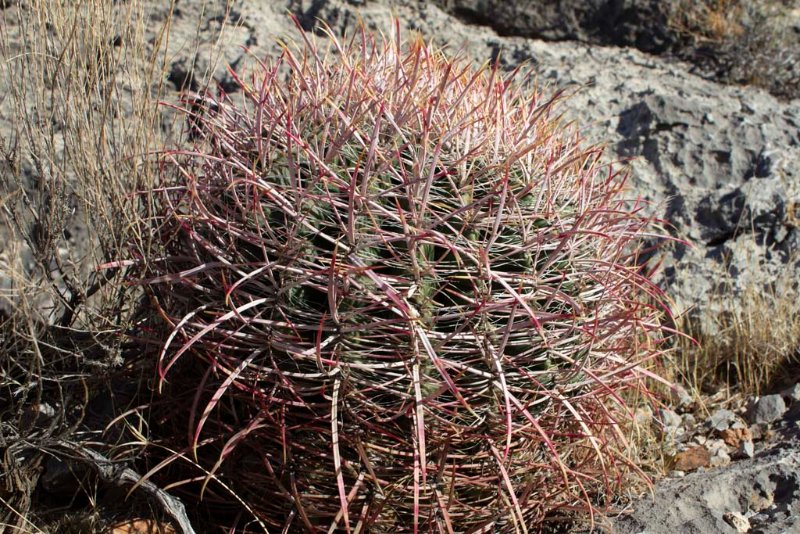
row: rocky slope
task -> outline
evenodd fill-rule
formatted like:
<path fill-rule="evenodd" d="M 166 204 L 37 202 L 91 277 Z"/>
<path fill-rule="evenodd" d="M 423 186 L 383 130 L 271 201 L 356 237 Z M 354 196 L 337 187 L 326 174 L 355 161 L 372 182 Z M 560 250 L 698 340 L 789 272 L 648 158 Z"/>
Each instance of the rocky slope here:
<path fill-rule="evenodd" d="M 669 410 L 662 410 L 654 419 L 660 426 L 665 444 L 674 451 L 671 474 L 657 483 L 652 496 L 645 496 L 614 521 L 614 531 L 623 534 L 647 533 L 654 534 L 677 532 L 702 533 L 707 532 L 777 534 L 795 532 L 800 528 L 800 383 L 778 394 L 769 395 L 743 403 L 738 410 L 717 409 L 703 421 L 696 421 L 689 408 L 681 415 Z"/>

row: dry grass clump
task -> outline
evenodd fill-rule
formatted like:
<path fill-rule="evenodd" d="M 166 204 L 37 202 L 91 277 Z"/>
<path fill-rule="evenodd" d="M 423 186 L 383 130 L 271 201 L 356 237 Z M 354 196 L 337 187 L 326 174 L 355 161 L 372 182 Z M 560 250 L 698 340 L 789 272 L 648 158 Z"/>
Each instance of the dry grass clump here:
<path fill-rule="evenodd" d="M 249 504 L 252 512 L 268 529 L 391 532 L 399 530 L 524 532 L 538 528 L 548 516 L 606 504 L 631 468 L 619 422 L 632 416 L 622 397 L 627 391 L 645 392 L 649 374 L 642 365 L 663 353 L 662 296 L 637 263 L 640 244 L 653 230 L 640 205 L 625 196 L 623 174 L 602 162 L 602 150 L 585 146 L 573 130 L 559 121 L 551 101 L 486 67 L 477 71 L 418 41 L 375 41 L 363 32 L 325 52 L 309 39 L 295 50 L 287 46 L 279 60 L 259 62 L 236 95 L 197 94 L 184 110 L 189 120 L 186 145 L 164 154 L 158 212 L 150 222 L 167 251 L 156 259 L 134 246 L 137 282 L 152 291 L 153 321 L 142 327 L 141 338 L 160 341 L 156 355 L 169 410 L 154 417 L 182 437 L 177 446 L 207 471 L 174 484 L 214 488 L 213 500 L 225 501 L 214 481 L 222 480 Z M 169 468 L 170 459 L 153 470 Z"/>
<path fill-rule="evenodd" d="M 687 322 L 686 331 L 697 340 L 697 345 L 684 340 L 676 353 L 679 357 L 675 363 L 677 376 L 697 392 L 714 392 L 723 386 L 744 395 L 757 395 L 788 382 L 794 383 L 797 379 L 796 373 L 800 365 L 800 315 L 796 312 L 799 294 L 797 281 L 786 275 L 771 283 L 751 283 L 735 291 L 729 279 L 719 285 L 720 291 L 710 296 L 709 308 L 719 311 Z"/>
<path fill-rule="evenodd" d="M 102 424 L 89 428 L 92 410 L 86 406 L 92 397 L 110 389 L 115 376 L 130 372 L 121 358 L 125 332 L 132 325 L 136 292 L 114 280 L 115 272 L 98 272 L 94 267 L 119 255 L 122 244 L 134 240 L 147 249 L 149 236 L 140 232 L 146 211 L 130 191 L 151 186 L 154 175 L 146 155 L 160 146 L 158 97 L 161 92 L 163 33 L 151 44 L 144 35 L 149 19 L 142 2 L 29 0 L 0 9 L 0 117 L 6 137 L 0 138 L 0 280 L 0 457 L 0 523 L 13 530 L 37 531 L 34 489 L 49 459 L 77 457 L 59 446 L 64 441 L 79 447 L 95 439 L 100 449 L 114 446 L 113 440 L 102 444 Z M 74 499 L 93 498 L 87 478 L 86 491 Z"/>
<path fill-rule="evenodd" d="M 714 78 L 727 83 L 755 85 L 766 89 L 774 95 L 785 98 L 800 98 L 800 36 L 794 28 L 800 24 L 800 3 L 795 0 L 689 0 L 678 2 L 670 7 L 668 24 L 672 30 L 678 34 L 680 43 L 673 47 L 677 55 L 694 63 L 704 72 L 711 74 Z"/>
<path fill-rule="evenodd" d="M 745 24 L 746 8 L 739 0 L 707 0 L 697 2 L 683 3 L 676 9 L 671 22 L 674 27 L 684 33 L 693 35 L 700 42 L 718 42 L 728 39 L 741 37 L 745 32 Z"/>

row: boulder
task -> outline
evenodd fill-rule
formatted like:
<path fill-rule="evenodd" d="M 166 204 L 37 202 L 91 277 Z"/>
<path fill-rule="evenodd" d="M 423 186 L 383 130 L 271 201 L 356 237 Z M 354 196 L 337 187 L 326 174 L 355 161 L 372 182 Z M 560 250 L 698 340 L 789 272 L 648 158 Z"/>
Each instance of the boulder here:
<path fill-rule="evenodd" d="M 560 0 L 544 2 L 490 0 L 437 0 L 436 3 L 467 24 L 481 24 L 491 27 L 500 35 L 515 36 L 553 41 L 577 40 L 599 44 L 611 44 L 636 47 L 649 52 L 663 52 L 674 43 L 675 37 L 668 29 L 669 4 L 653 0 Z"/>
<path fill-rule="evenodd" d="M 751 424 L 761 424 L 772 423 L 780 419 L 786 411 L 786 405 L 781 395 L 774 394 L 760 397 L 760 398 L 753 400 L 748 408 L 747 415 L 748 419 Z"/>

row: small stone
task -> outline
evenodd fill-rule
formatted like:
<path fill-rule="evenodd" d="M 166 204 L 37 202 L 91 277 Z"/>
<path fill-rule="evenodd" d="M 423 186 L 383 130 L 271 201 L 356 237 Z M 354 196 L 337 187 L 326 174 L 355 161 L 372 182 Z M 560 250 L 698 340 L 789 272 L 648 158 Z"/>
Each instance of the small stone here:
<path fill-rule="evenodd" d="M 727 451 L 723 449 L 719 449 L 710 459 L 709 463 L 710 467 L 721 467 L 730 464 L 731 459 Z"/>
<path fill-rule="evenodd" d="M 753 442 L 749 440 L 745 441 L 742 441 L 739 446 L 738 452 L 739 456 L 748 458 L 752 458 L 755 454 L 755 450 Z"/>
<path fill-rule="evenodd" d="M 727 512 L 723 515 L 723 520 L 732 527 L 739 533 L 745 534 L 750 530 L 751 526 L 749 520 L 745 516 L 740 513 L 735 511 Z"/>
<path fill-rule="evenodd" d="M 765 431 L 762 425 L 754 424 L 749 426 L 749 429 L 754 441 L 762 440 Z"/>
<path fill-rule="evenodd" d="M 675 433 L 675 430 L 679 429 L 683 419 L 673 410 L 666 408 L 660 408 L 658 411 L 658 417 L 664 428 L 666 433 Z"/>
<path fill-rule="evenodd" d="M 740 443 L 744 441 L 748 441 L 752 442 L 753 436 L 749 429 L 745 427 L 737 428 L 731 428 L 718 432 L 718 436 L 723 440 L 726 445 L 735 448 L 739 447 Z"/>
<path fill-rule="evenodd" d="M 674 470 L 686 472 L 700 468 L 709 466 L 711 458 L 709 451 L 705 447 L 697 446 L 678 453 L 674 458 L 673 467 Z"/>
<path fill-rule="evenodd" d="M 685 408 L 689 406 L 693 403 L 693 398 L 684 387 L 679 384 L 675 384 L 671 390 L 671 395 L 673 402 L 677 407 L 681 408 Z"/>
<path fill-rule="evenodd" d="M 48 418 L 54 417 L 56 413 L 54 408 L 50 405 L 46 403 L 42 403 L 44 404 L 39 404 L 38 410 L 40 414 Z"/>
<path fill-rule="evenodd" d="M 730 427 L 730 429 L 734 429 L 734 430 L 738 429 L 742 429 L 746 428 L 746 425 L 742 420 L 738 419 L 734 421 Z"/>
<path fill-rule="evenodd" d="M 736 420 L 736 416 L 732 411 L 724 409 L 719 409 L 707 419 L 706 424 L 709 427 L 714 430 L 721 431 L 727 429 Z"/>
<path fill-rule="evenodd" d="M 722 439 L 709 439 L 705 444 L 705 446 L 709 451 L 712 455 L 717 453 L 718 451 L 723 450 L 727 452 L 727 446 Z"/>
<path fill-rule="evenodd" d="M 748 417 L 751 423 L 771 423 L 781 418 L 786 410 L 786 405 L 781 395 L 766 395 L 752 402 L 747 412 Z"/>

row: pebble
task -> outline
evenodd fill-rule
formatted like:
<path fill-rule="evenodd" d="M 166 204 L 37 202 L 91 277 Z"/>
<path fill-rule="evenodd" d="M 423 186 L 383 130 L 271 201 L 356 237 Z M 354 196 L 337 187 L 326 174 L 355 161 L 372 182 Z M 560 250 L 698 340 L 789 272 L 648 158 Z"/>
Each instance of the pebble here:
<path fill-rule="evenodd" d="M 731 428 L 718 432 L 719 437 L 730 447 L 737 448 L 741 442 L 749 441 L 753 441 L 753 436 L 750 430 L 746 427 L 736 428 L 731 426 Z"/>
<path fill-rule="evenodd" d="M 748 458 L 752 458 L 755 454 L 755 450 L 754 445 L 752 441 L 742 441 L 739 446 L 738 452 L 740 456 Z"/>
<path fill-rule="evenodd" d="M 751 527 L 750 522 L 745 516 L 738 512 L 734 511 L 729 511 L 724 514 L 723 517 L 724 520 L 739 533 L 747 533 Z"/>
<path fill-rule="evenodd" d="M 710 459 L 709 463 L 710 467 L 721 467 L 730 464 L 731 460 L 730 456 L 726 449 L 718 449 L 715 453 Z"/>
<path fill-rule="evenodd" d="M 711 428 L 718 431 L 726 430 L 736 420 L 736 416 L 732 411 L 724 409 L 719 409 L 706 420 L 706 424 Z"/>
<path fill-rule="evenodd" d="M 781 418 L 786 410 L 786 405 L 781 395 L 768 395 L 761 397 L 756 400 L 752 401 L 747 412 L 748 419 L 752 423 L 771 423 Z"/>
<path fill-rule="evenodd" d="M 693 398 L 684 387 L 679 384 L 675 384 L 672 389 L 671 394 L 674 404 L 680 408 L 686 408 L 690 406 L 693 402 Z"/>
<path fill-rule="evenodd" d="M 759 440 L 763 438 L 765 430 L 762 425 L 754 424 L 749 427 L 749 429 L 754 440 Z"/>
<path fill-rule="evenodd" d="M 675 456 L 673 468 L 676 470 L 685 472 L 708 466 L 711 458 L 708 450 L 702 446 L 698 446 L 680 452 Z"/>
<path fill-rule="evenodd" d="M 741 420 L 737 418 L 731 425 L 730 428 L 734 430 L 743 429 L 747 428 L 746 424 Z"/>
<path fill-rule="evenodd" d="M 711 454 L 717 454 L 717 452 L 722 450 L 727 451 L 727 446 L 725 442 L 721 439 L 711 439 L 706 442 L 705 446 Z"/>
<path fill-rule="evenodd" d="M 681 428 L 682 422 L 681 416 L 671 409 L 665 408 L 661 408 L 658 410 L 659 420 L 663 425 L 665 433 L 672 434 L 676 433 Z"/>

